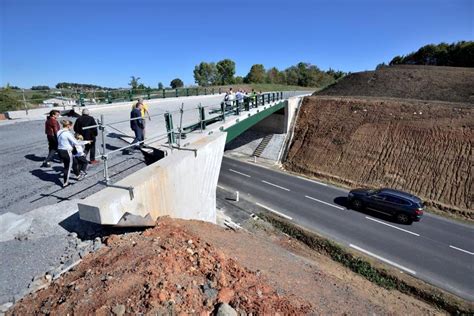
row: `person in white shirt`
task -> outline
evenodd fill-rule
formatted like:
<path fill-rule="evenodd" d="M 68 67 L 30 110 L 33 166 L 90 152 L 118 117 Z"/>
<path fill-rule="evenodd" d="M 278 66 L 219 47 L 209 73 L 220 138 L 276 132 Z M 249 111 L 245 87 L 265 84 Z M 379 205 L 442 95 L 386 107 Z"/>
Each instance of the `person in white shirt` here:
<path fill-rule="evenodd" d="M 57 133 L 58 143 L 58 152 L 60 157 L 63 162 L 64 166 L 63 179 L 64 177 L 63 187 L 69 186 L 69 177 L 75 161 L 72 153 L 74 146 L 78 146 L 80 144 L 71 132 L 73 125 L 71 121 L 67 120 L 61 121 L 63 128 Z"/>
<path fill-rule="evenodd" d="M 73 158 L 75 161 L 75 165 L 73 162 L 73 167 L 75 175 L 79 178 L 76 179 L 79 181 L 83 179 L 84 179 L 87 174 L 87 167 L 89 162 L 88 161 L 86 157 L 85 148 L 85 146 L 90 142 L 92 141 L 84 141 L 83 136 L 79 134 L 75 133 L 75 137 L 78 141 L 79 145 L 74 146 L 75 152 L 73 149 Z"/>

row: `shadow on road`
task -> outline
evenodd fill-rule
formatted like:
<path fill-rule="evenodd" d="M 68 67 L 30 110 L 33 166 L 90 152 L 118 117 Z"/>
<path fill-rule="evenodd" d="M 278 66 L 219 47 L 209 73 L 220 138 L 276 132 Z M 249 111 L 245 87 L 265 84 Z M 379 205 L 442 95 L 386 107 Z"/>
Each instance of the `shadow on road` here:
<path fill-rule="evenodd" d="M 24 158 L 25 158 L 32 161 L 38 162 L 42 162 L 44 161 L 46 157 L 43 157 L 37 156 L 33 154 L 27 154 L 29 155 L 25 155 Z"/>
<path fill-rule="evenodd" d="M 380 219 L 385 221 L 394 223 L 399 224 L 399 222 L 392 216 L 365 208 L 362 208 L 358 210 L 353 209 L 347 198 L 348 197 L 336 197 L 333 201 L 335 202 L 334 203 L 338 205 L 346 208 L 349 210 L 355 211 L 372 217 Z"/>
<path fill-rule="evenodd" d="M 133 232 L 140 232 L 150 227 L 123 227 L 105 226 L 98 224 L 86 221 L 81 220 L 79 216 L 79 211 L 70 216 L 59 223 L 60 226 L 69 232 L 73 232 L 77 233 L 79 238 L 83 240 L 92 240 L 97 237 L 103 237 L 108 236 L 114 234 L 121 234 Z"/>
<path fill-rule="evenodd" d="M 35 154 L 29 154 L 24 156 L 24 158 L 25 158 L 32 161 L 37 162 L 42 162 L 44 161 L 46 157 L 34 155 Z M 61 163 L 61 161 L 57 155 L 57 153 L 53 158 L 53 162 Z"/>
<path fill-rule="evenodd" d="M 42 169 L 37 169 L 30 171 L 31 174 L 46 182 L 51 182 L 61 186 L 62 184 L 60 177 L 61 176 L 59 171 L 62 171 L 63 167 L 53 167 L 53 171 L 46 171 Z"/>
<path fill-rule="evenodd" d="M 131 136 L 124 134 L 120 134 L 112 132 L 107 134 L 107 137 L 118 139 L 128 138 L 132 139 L 135 137 Z"/>
<path fill-rule="evenodd" d="M 110 151 L 115 150 L 116 150 L 120 148 L 122 147 L 120 147 L 108 144 L 106 144 L 106 149 L 108 150 L 112 150 Z"/>

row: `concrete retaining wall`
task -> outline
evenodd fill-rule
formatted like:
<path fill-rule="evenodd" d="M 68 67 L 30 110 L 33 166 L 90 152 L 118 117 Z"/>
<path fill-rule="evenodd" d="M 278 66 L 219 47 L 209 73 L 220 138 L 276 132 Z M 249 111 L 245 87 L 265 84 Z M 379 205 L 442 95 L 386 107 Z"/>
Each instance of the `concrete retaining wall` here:
<path fill-rule="evenodd" d="M 197 149 L 196 155 L 193 151 L 175 150 L 166 157 L 153 164 L 146 167 L 119 181 L 114 185 L 126 187 L 133 186 L 133 199 L 126 189 L 110 187 L 90 196 L 78 204 L 81 219 L 105 225 L 134 226 L 153 225 L 157 217 L 167 215 L 175 218 L 203 220 L 215 223 L 216 219 L 216 189 L 226 138 L 226 132 L 219 132 L 212 135 L 203 137 L 196 141 L 191 143 L 188 147 Z"/>

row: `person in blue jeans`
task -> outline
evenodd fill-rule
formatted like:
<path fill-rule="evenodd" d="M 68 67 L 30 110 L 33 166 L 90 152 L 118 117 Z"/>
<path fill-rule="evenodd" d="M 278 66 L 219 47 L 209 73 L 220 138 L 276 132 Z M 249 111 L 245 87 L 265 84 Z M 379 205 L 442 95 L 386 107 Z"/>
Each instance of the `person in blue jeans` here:
<path fill-rule="evenodd" d="M 144 138 L 144 124 L 142 114 L 142 110 L 143 104 L 139 102 L 131 112 L 130 117 L 130 126 L 133 131 L 134 131 L 135 137 L 132 143 L 132 144 L 139 143 L 139 147 L 143 146 L 142 140 L 143 142 Z"/>

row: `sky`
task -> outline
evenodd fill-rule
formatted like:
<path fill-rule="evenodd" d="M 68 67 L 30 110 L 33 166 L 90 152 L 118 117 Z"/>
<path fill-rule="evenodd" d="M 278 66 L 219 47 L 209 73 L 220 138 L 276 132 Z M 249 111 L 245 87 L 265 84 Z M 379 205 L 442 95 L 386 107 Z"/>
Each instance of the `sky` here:
<path fill-rule="evenodd" d="M 181 78 L 186 85 L 194 84 L 193 67 L 202 61 L 214 62 L 227 58 L 236 61 L 236 75 L 245 76 L 252 65 L 261 63 L 267 68 L 275 66 L 281 70 L 302 61 L 313 64 L 324 70 L 332 69 L 355 72 L 374 69 L 378 63 L 388 63 L 394 56 L 408 54 L 427 44 L 474 39 L 474 0 L 307 0 L 253 0 L 236 1 L 226 0 L 177 1 L 139 0 L 0 0 L 0 86 L 8 84 L 26 88 L 36 85 L 54 86 L 59 82 L 86 83 L 109 87 L 127 87 L 131 75 L 141 77 L 140 82 L 155 88 L 161 81 L 166 87 L 173 78 Z"/>

